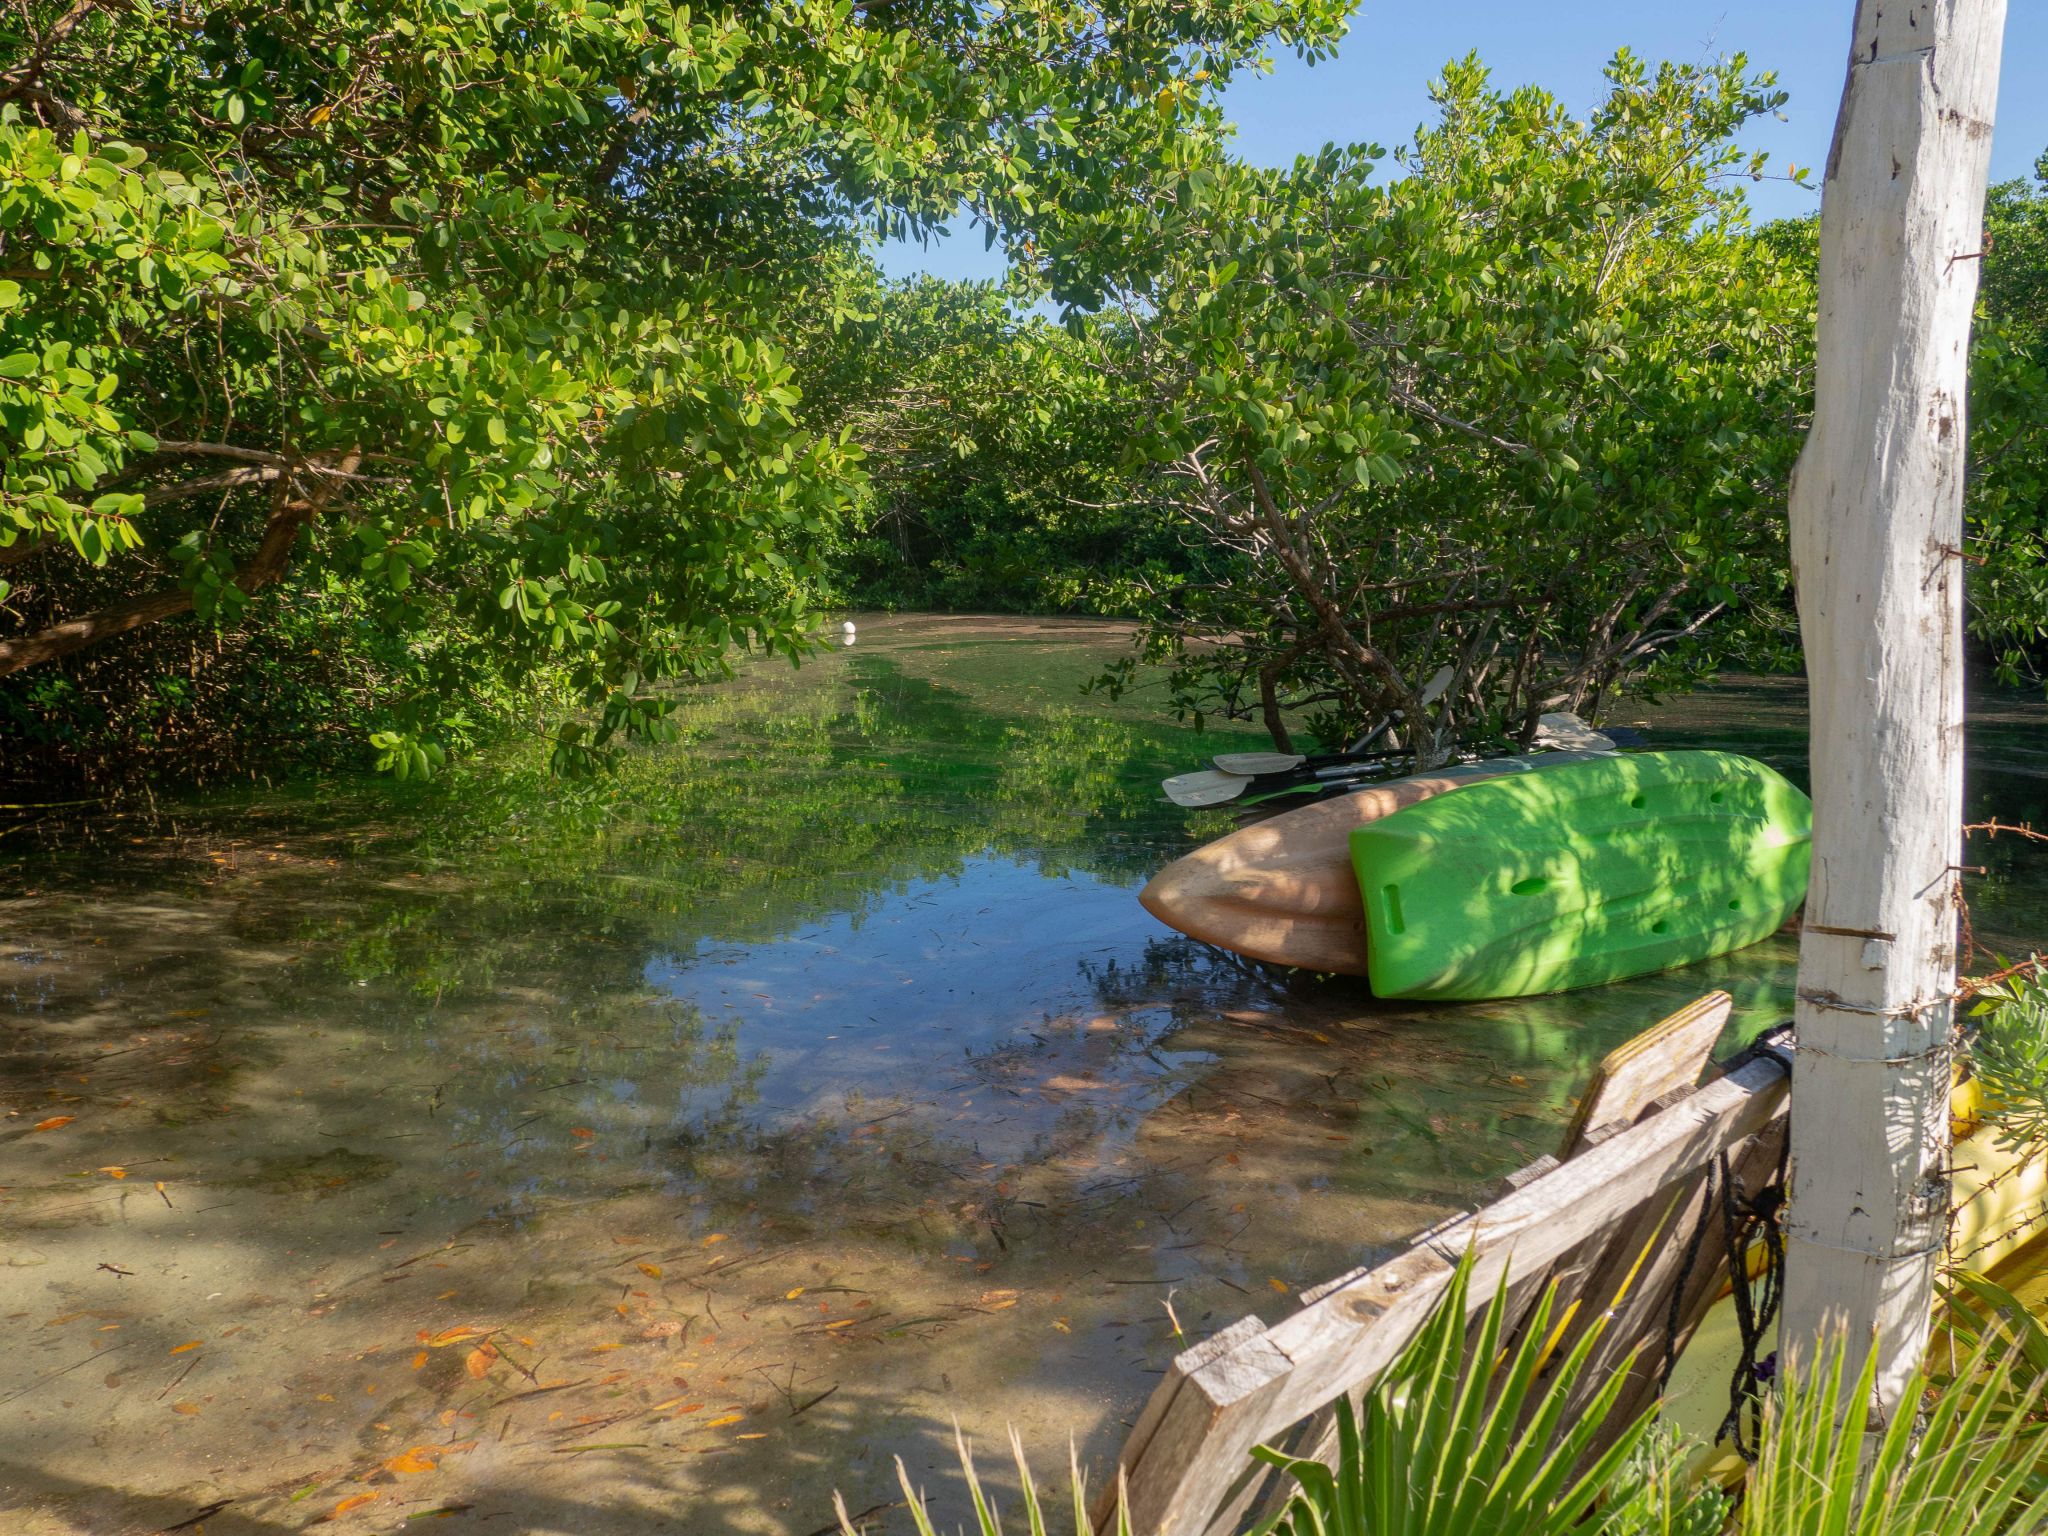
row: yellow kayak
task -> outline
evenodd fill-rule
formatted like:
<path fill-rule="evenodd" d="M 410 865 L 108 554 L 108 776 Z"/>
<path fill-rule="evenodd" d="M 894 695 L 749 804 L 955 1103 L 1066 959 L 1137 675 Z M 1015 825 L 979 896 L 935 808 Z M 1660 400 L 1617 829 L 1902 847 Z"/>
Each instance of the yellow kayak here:
<path fill-rule="evenodd" d="M 2026 1159 L 1999 1144 L 1983 1120 L 1977 1083 L 1961 1077 L 1952 1090 L 1951 1111 L 1956 1147 L 1953 1161 L 1950 1265 L 1990 1275 L 2008 1288 L 2048 1264 L 2048 1245 L 2036 1246 L 2036 1240 L 2048 1234 L 2048 1159 Z M 1730 1445 L 1712 1443 L 1729 1406 L 1729 1382 L 1741 1349 L 1733 1298 L 1725 1290 L 1680 1354 L 1665 1392 L 1663 1418 L 1683 1436 L 1711 1449 L 1702 1452 L 1695 1467 L 1697 1475 L 1727 1482 L 1743 1475 L 1743 1464 Z M 1761 1249 L 1751 1255 L 1753 1271 L 1761 1267 Z"/>

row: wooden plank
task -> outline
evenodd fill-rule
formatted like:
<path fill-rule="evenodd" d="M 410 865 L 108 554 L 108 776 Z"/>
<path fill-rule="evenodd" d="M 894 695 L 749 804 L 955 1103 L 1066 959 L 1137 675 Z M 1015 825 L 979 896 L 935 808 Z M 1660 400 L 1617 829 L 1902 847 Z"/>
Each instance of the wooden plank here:
<path fill-rule="evenodd" d="M 1566 1162 L 1585 1148 L 1592 1133 L 1633 1125 L 1656 1100 L 1674 1090 L 1696 1086 L 1731 1015 L 1733 1002 L 1729 993 L 1718 991 L 1703 996 L 1609 1053 L 1595 1069 L 1557 1156 Z"/>
<path fill-rule="evenodd" d="M 1132 1426 L 1119 1453 L 1119 1472 L 1138 1464 L 1191 1371 L 1241 1345 L 1247 1344 L 1264 1332 L 1264 1323 L 1255 1315 L 1245 1316 L 1176 1356 Z M 1113 1478 L 1097 1491 L 1089 1514 L 1097 1532 L 1114 1532 L 1119 1495 L 1118 1479 Z"/>
<path fill-rule="evenodd" d="M 1616 1136 L 1644 1117 L 1689 1096 L 1705 1071 L 1733 1008 L 1731 995 L 1714 991 L 1685 1006 L 1609 1053 L 1596 1068 L 1556 1157 L 1540 1159 L 1503 1183 L 1502 1194 L 1522 1187 L 1544 1172 Z M 1647 1249 L 1667 1223 L 1672 1199 L 1660 1205 L 1655 1201 L 1617 1228 L 1597 1232 L 1548 1267 L 1511 1277 L 1506 1336 L 1513 1340 L 1531 1310 L 1546 1292 L 1556 1291 L 1551 1315 L 1558 1332 L 1557 1349 L 1568 1350 L 1594 1321 L 1608 1313 L 1642 1266 Z"/>
<path fill-rule="evenodd" d="M 1609 1053 L 1595 1069 L 1556 1156 L 1539 1159 L 1502 1182 L 1501 1195 L 1520 1189 L 1560 1164 L 1621 1133 L 1644 1116 L 1690 1093 L 1706 1070 L 1733 1007 L 1731 995 L 1714 991 L 1685 1006 Z M 1504 1335 L 1512 1341 L 1530 1311 L 1547 1291 L 1557 1291 L 1552 1316 L 1559 1322 L 1562 1347 L 1567 1347 L 1606 1308 L 1622 1279 L 1635 1265 L 1649 1236 L 1641 1216 L 1616 1232 L 1598 1232 L 1547 1267 L 1511 1276 Z"/>
<path fill-rule="evenodd" d="M 1488 1209 L 1454 1224 L 1434 1241 L 1325 1293 L 1292 1317 L 1185 1370 L 1145 1446 L 1125 1458 L 1134 1526 L 1152 1536 L 1202 1536 L 1239 1479 L 1250 1446 L 1289 1427 L 1375 1375 L 1398 1354 L 1439 1298 L 1459 1251 L 1474 1250 L 1473 1305 L 1484 1306 L 1505 1267 L 1547 1266 L 1675 1183 L 1690 1177 L 1723 1149 L 1744 1142 L 1783 1114 L 1786 1095 L 1783 1068 L 1774 1060 L 1758 1059 L 1532 1182 Z"/>
<path fill-rule="evenodd" d="M 1609 1053 L 1595 1069 L 1556 1156 L 1547 1154 L 1505 1176 L 1495 1188 L 1495 1199 L 1519 1190 L 1579 1153 L 1632 1124 L 1661 1100 L 1696 1086 L 1732 1010 L 1732 998 L 1724 991 L 1705 995 Z M 1361 1266 L 1301 1293 L 1299 1300 L 1306 1306 L 1370 1272 Z M 1467 1213 L 1445 1218 L 1410 1240 L 1416 1244 L 1448 1233 L 1470 1219 Z"/>

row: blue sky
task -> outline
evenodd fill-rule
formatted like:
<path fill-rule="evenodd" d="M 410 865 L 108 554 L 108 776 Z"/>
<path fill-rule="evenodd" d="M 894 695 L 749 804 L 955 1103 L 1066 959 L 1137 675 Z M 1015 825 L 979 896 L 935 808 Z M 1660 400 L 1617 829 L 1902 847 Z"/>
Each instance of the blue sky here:
<path fill-rule="evenodd" d="M 1242 156 L 1278 166 L 1329 141 L 1375 141 L 1392 150 L 1431 114 L 1425 86 L 1447 60 L 1477 49 L 1501 86 L 1538 83 L 1581 111 L 1599 98 L 1603 63 L 1624 44 L 1648 59 L 1697 59 L 1745 51 L 1755 69 L 1773 69 L 1790 95 L 1785 122 L 1761 121 L 1744 137 L 1747 146 L 1769 151 L 1773 166 L 1818 166 L 1825 155 L 1843 79 L 1853 7 L 1848 0 L 1581 0 L 1406 0 L 1398 5 L 1365 0 L 1335 58 L 1312 68 L 1283 56 L 1270 75 L 1239 79 L 1224 98 Z M 2011 0 L 1992 166 L 1994 180 L 2028 175 L 2034 159 L 2048 144 L 2048 6 L 2040 0 Z M 898 242 L 882 250 L 883 268 L 896 277 L 926 270 L 947 277 L 1000 277 L 1001 252 L 984 250 L 982 234 L 956 225 L 953 239 L 925 248 Z M 1764 218 L 1811 211 L 1818 205 L 1816 168 L 1813 192 L 1778 181 L 1752 186 L 1752 205 Z"/>

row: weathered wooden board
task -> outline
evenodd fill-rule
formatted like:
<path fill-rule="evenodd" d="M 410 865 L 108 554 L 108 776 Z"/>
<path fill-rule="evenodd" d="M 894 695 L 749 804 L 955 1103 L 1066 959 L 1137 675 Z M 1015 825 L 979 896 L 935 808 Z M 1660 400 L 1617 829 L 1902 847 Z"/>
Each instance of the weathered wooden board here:
<path fill-rule="evenodd" d="M 1694 1208 L 1697 1177 L 1712 1160 L 1782 1122 L 1786 1097 L 1784 1067 L 1760 1057 L 1532 1179 L 1484 1210 L 1447 1224 L 1398 1259 L 1319 1289 L 1298 1313 L 1271 1327 L 1248 1332 L 1240 1326 L 1181 1357 L 1155 1394 L 1120 1461 L 1135 1529 L 1152 1536 L 1207 1536 L 1229 1529 L 1257 1491 L 1246 1470 L 1250 1446 L 1278 1435 L 1374 1377 L 1398 1354 L 1433 1308 L 1459 1257 L 1469 1248 L 1474 1256 L 1473 1305 L 1482 1307 L 1510 1263 L 1517 1277 L 1539 1276 L 1578 1249 L 1581 1285 L 1614 1271 L 1608 1252 L 1634 1239 L 1647 1268 L 1629 1268 L 1637 1313 L 1655 1308 L 1648 1287 L 1674 1278 L 1672 1261 L 1656 1256 L 1638 1218 L 1654 1202 L 1662 1224 Z M 1116 1498 L 1112 1487 L 1097 1508 L 1098 1530 L 1107 1530 Z"/>
<path fill-rule="evenodd" d="M 1590 1080 L 1558 1157 L 1545 1156 L 1502 1182 L 1501 1196 L 1519 1191 L 1555 1170 L 1561 1162 L 1625 1130 L 1646 1112 L 1692 1092 L 1732 1006 L 1726 994 L 1714 992 L 1685 1007 L 1610 1054 Z M 1591 1298 L 1601 1306 L 1580 1308 L 1586 1318 L 1633 1298 L 1638 1311 L 1655 1304 L 1628 1292 L 1659 1232 L 1669 1232 L 1675 1212 L 1689 1219 L 1698 1206 L 1698 1177 L 1618 1230 L 1595 1231 L 1549 1266 L 1520 1269 L 1510 1283 L 1510 1335 L 1549 1284 L 1560 1286 L 1562 1316 L 1575 1298 Z M 1124 1446 L 1123 1466 L 1138 1466 L 1183 1382 L 1202 1369 L 1265 1331 L 1249 1318 L 1180 1356 Z M 1285 1499 L 1286 1483 L 1247 1458 L 1208 1519 L 1207 1532 L 1219 1536 L 1237 1529 L 1250 1509 L 1263 1517 Z M 1281 1438 L 1296 1453 L 1329 1459 L 1335 1448 L 1335 1414 L 1327 1404 Z M 1304 1294 L 1305 1307 L 1368 1276 L 1360 1268 Z M 1470 1216 L 1449 1218 L 1413 1240 L 1424 1247 L 1470 1224 Z M 1677 1265 L 1671 1260 L 1641 1281 L 1643 1285 L 1663 1284 Z M 1354 1399 L 1367 1383 L 1363 1379 L 1348 1389 Z M 1704 1271 L 1718 1276 L 1719 1268 L 1709 1263 Z M 1601 1285 L 1617 1291 L 1611 1299 Z"/>
<path fill-rule="evenodd" d="M 1728 993 L 1716 991 L 1696 1000 L 1608 1054 L 1597 1066 L 1561 1146 L 1559 1161 L 1569 1160 L 1591 1140 L 1634 1124 L 1655 1101 L 1670 1093 L 1696 1085 L 1731 1014 L 1734 1001 Z"/>

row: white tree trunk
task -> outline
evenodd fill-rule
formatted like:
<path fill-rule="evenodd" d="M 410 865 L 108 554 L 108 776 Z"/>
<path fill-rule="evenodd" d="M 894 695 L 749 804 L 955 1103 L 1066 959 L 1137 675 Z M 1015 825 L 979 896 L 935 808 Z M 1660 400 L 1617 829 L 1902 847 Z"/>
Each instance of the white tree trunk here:
<path fill-rule="evenodd" d="M 1889 1408 L 1924 1349 L 1948 1203 L 1950 1036 L 1958 919 L 1963 707 L 1961 507 L 1967 357 L 2005 6 L 2004 0 L 1859 0 L 1849 69 L 1823 188 L 1816 409 L 1792 483 L 1791 546 L 1812 702 L 1813 864 L 1799 959 L 1786 1295 L 1780 1342 L 1793 1358 L 1810 1358 L 1814 1342 L 1846 1328 L 1854 1368 L 1873 1333 L 1879 1341 L 1881 1407 Z"/>

